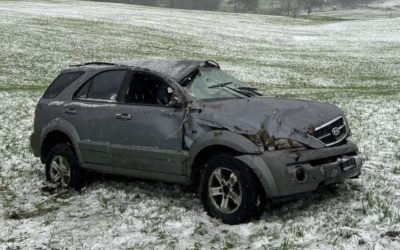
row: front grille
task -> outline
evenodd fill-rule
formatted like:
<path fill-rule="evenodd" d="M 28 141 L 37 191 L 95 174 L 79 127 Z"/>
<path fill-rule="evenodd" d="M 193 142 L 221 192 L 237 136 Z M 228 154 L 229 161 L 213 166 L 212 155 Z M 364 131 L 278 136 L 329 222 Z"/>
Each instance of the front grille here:
<path fill-rule="evenodd" d="M 346 139 L 345 138 L 347 134 L 347 130 L 345 122 L 343 117 L 341 116 L 334 119 L 329 122 L 322 125 L 316 128 L 315 128 L 314 132 L 312 136 L 316 138 L 326 145 L 326 146 L 330 146 L 338 143 L 344 139 Z"/>

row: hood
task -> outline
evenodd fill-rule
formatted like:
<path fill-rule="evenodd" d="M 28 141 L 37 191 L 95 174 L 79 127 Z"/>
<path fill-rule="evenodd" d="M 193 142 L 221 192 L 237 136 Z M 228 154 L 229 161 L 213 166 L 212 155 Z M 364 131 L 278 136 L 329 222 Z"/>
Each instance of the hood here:
<path fill-rule="evenodd" d="M 266 132 L 268 136 L 276 139 L 285 138 L 297 141 L 314 148 L 319 148 L 325 145 L 313 137 L 308 135 L 308 131 L 332 120 L 339 116 L 343 116 L 343 112 L 336 106 L 331 104 L 311 101 L 284 99 L 273 97 L 253 97 L 255 98 L 230 99 L 215 101 L 208 101 L 201 104 L 202 112 L 198 114 L 199 123 L 205 125 L 214 127 L 225 128 L 233 132 L 244 134 L 258 134 L 262 131 Z"/>

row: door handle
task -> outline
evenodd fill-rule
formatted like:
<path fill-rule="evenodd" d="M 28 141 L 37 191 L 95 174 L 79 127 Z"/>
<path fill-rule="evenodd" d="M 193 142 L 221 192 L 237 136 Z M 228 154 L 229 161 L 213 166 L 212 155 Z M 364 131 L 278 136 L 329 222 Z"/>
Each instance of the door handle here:
<path fill-rule="evenodd" d="M 131 114 L 121 113 L 117 113 L 116 115 L 115 113 L 115 118 L 121 120 L 129 120 L 133 117 L 132 116 Z"/>
<path fill-rule="evenodd" d="M 65 109 L 64 111 L 66 114 L 75 115 L 77 112 L 75 108 L 67 108 L 69 109 Z"/>

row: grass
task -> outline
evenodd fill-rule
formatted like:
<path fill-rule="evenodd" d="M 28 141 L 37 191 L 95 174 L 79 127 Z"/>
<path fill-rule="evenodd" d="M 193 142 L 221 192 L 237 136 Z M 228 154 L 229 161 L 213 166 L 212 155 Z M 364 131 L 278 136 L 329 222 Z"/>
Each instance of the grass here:
<path fill-rule="evenodd" d="M 215 59 L 228 70 L 237 71 L 236 66 L 245 63 L 242 78 L 265 85 L 288 84 L 312 84 L 316 85 L 326 82 L 335 86 L 358 86 L 389 84 L 395 86 L 399 83 L 398 70 L 392 71 L 397 61 L 396 53 L 391 53 L 390 46 L 397 46 L 395 42 L 389 42 L 386 47 L 370 41 L 360 44 L 352 42 L 349 34 L 343 34 L 336 43 L 324 46 L 336 37 L 335 32 L 330 32 L 325 23 L 306 20 L 293 20 L 289 18 L 221 13 L 207 12 L 205 19 L 200 12 L 137 7 L 128 4 L 120 16 L 121 9 L 110 7 L 109 13 L 94 7 L 93 3 L 79 3 L 93 14 L 80 16 L 63 13 L 59 16 L 46 13 L 41 16 L 25 14 L 33 3 L 17 4 L 12 11 L 2 13 L 2 24 L 0 30 L 3 35 L 2 52 L 0 58 L 3 63 L 1 69 L 3 73 L 0 79 L 0 85 L 47 85 L 54 77 L 59 69 L 75 63 L 87 61 L 104 61 L 151 57 Z M 60 2 L 59 7 L 77 11 L 78 6 L 71 3 Z M 350 22 L 348 33 L 357 32 L 357 22 Z M 152 15 L 159 16 L 161 26 L 148 17 Z M 376 64 L 368 59 L 376 56 L 380 63 Z M 250 35 L 242 35 L 241 30 L 248 30 Z M 210 26 L 208 18 L 212 19 L 215 25 Z M 187 19 L 189 13 L 193 18 Z M 366 51 L 370 57 L 365 58 Z M 389 76 L 388 71 L 395 74 Z"/>
<path fill-rule="evenodd" d="M 319 22 L 333 22 L 344 21 L 348 21 L 352 19 L 344 19 L 339 16 L 339 17 L 332 16 L 328 16 L 320 15 L 317 13 L 314 15 L 310 15 L 312 16 L 303 15 L 299 17 L 303 18 L 308 19 Z"/>
<path fill-rule="evenodd" d="M 72 1 L 45 1 L 41 2 L 3 1 L 0 7 L 0 97 L 1 101 L 0 116 L 0 160 L 0 248 L 122 248 L 147 249 L 151 248 L 226 249 L 234 248 L 283 249 L 304 248 L 308 249 L 365 248 L 399 248 L 397 231 L 400 221 L 399 200 L 400 160 L 400 101 L 399 32 L 400 19 L 356 20 L 360 12 L 346 13 L 346 18 L 355 19 L 340 23 L 336 17 L 314 17 L 310 20 L 256 15 L 174 10 L 115 4 Z M 352 140 L 356 141 L 364 158 L 364 170 L 360 179 L 347 181 L 334 191 L 322 190 L 298 201 L 287 203 L 267 210 L 261 220 L 238 226 L 227 226 L 205 214 L 198 197 L 183 186 L 98 175 L 80 194 L 74 192 L 49 194 L 41 191 L 44 178 L 44 169 L 40 161 L 32 156 L 29 147 L 33 108 L 47 86 L 54 78 L 59 70 L 69 65 L 89 61 L 120 61 L 134 58 L 188 58 L 217 60 L 225 70 L 246 81 L 268 95 L 324 101 L 336 104 L 344 110 L 352 128 Z"/>

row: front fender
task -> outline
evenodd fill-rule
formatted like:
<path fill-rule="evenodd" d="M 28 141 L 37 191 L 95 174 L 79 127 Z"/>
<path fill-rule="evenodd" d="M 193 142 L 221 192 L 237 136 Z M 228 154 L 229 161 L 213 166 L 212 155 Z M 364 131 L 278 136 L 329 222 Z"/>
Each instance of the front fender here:
<path fill-rule="evenodd" d="M 192 162 L 198 153 L 202 150 L 210 146 L 225 146 L 244 154 L 259 154 L 260 150 L 255 144 L 248 139 L 242 135 L 225 130 L 213 130 L 205 133 L 195 140 L 191 146 L 189 152 L 189 156 Z"/>
<path fill-rule="evenodd" d="M 242 155 L 235 157 L 235 158 L 243 162 L 252 169 L 260 181 L 267 197 L 268 198 L 279 196 L 279 191 L 277 185 L 270 169 L 264 160 L 258 155 Z"/>

